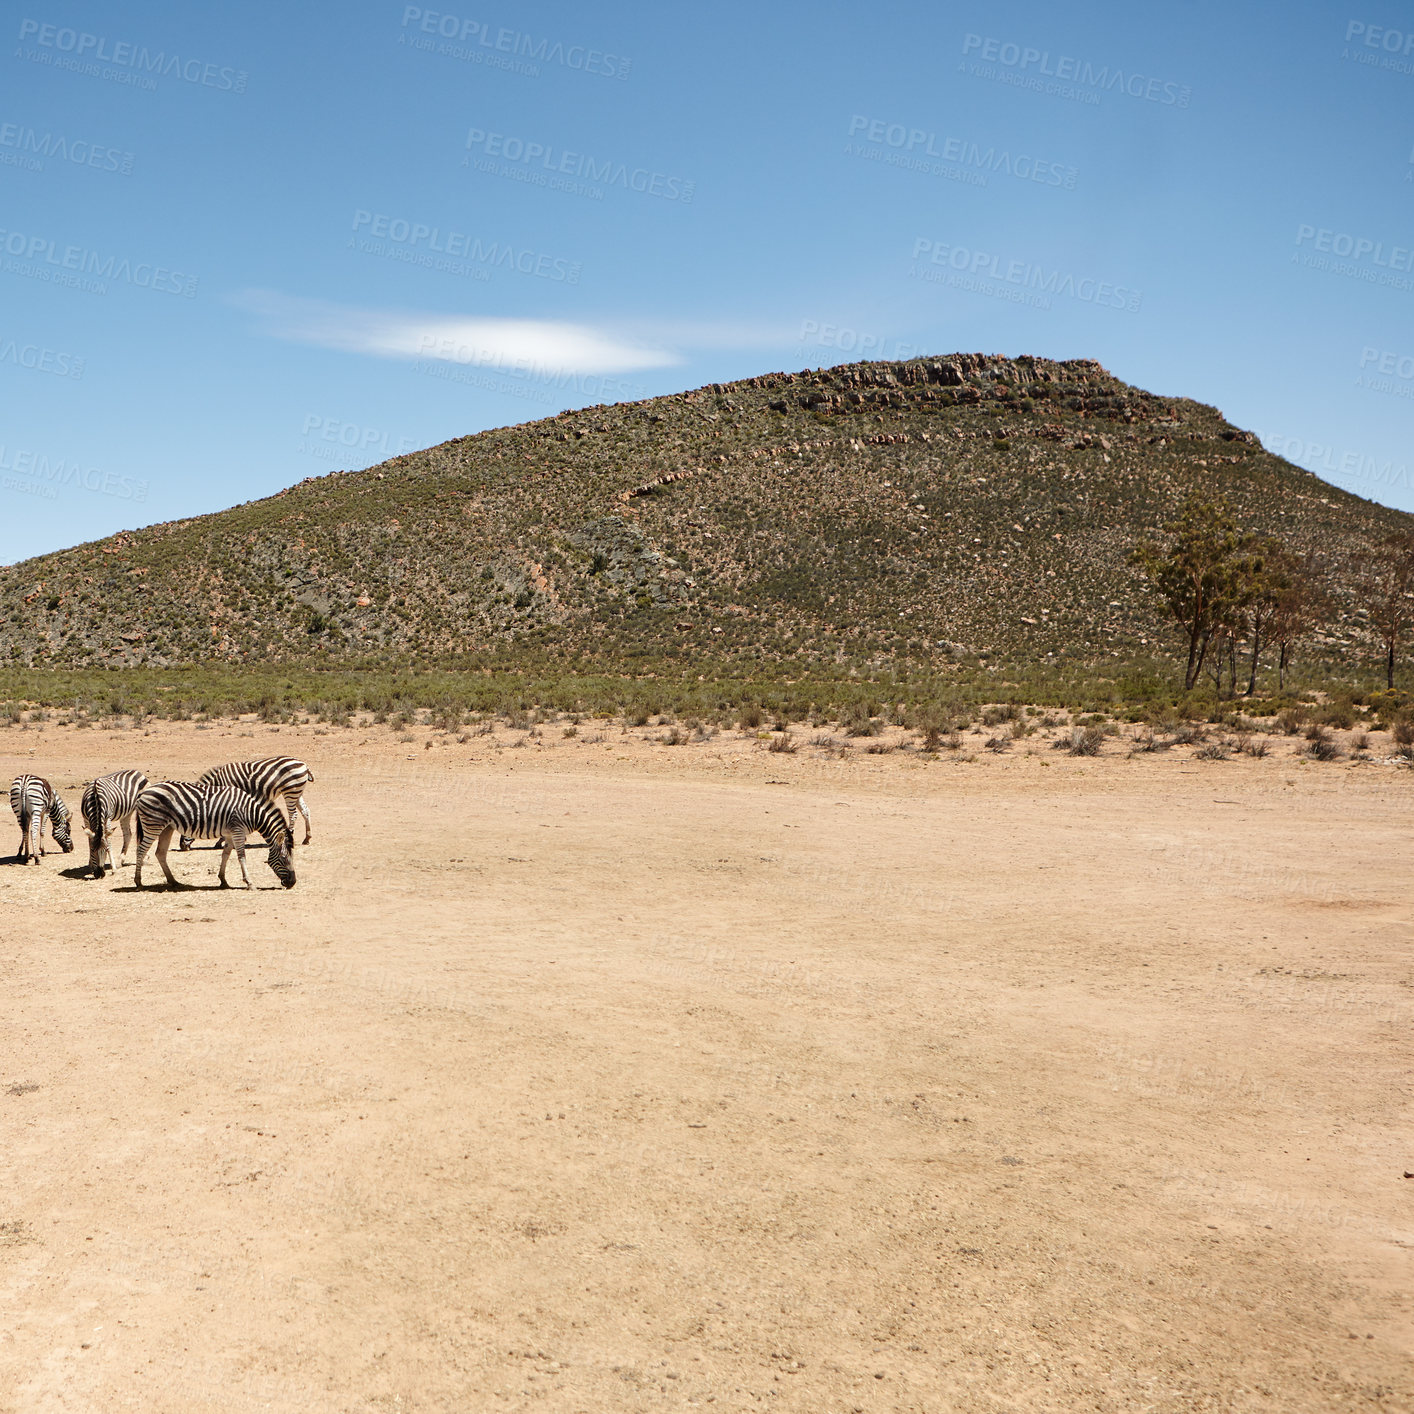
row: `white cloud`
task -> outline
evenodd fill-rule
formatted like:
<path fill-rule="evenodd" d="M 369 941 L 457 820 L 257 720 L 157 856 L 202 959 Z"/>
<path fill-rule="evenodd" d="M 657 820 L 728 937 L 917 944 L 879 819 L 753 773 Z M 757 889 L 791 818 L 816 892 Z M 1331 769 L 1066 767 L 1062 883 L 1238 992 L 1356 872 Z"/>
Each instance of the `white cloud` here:
<path fill-rule="evenodd" d="M 265 291 L 249 291 L 236 301 L 261 319 L 265 332 L 274 337 L 342 351 L 387 358 L 436 360 L 485 367 L 528 367 L 553 373 L 602 374 L 672 366 L 683 361 L 679 354 L 662 346 L 660 341 L 573 323 L 549 320 L 484 317 L 470 318 L 365 309 Z"/>

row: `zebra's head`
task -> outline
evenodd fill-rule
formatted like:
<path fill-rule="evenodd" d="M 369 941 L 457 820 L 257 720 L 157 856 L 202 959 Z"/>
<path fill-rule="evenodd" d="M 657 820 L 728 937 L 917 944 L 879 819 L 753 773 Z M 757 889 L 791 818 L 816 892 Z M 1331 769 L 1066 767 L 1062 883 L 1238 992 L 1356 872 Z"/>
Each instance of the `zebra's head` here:
<path fill-rule="evenodd" d="M 71 853 L 74 848 L 69 810 L 56 793 L 50 815 L 50 826 L 53 837 L 64 853 Z"/>
<path fill-rule="evenodd" d="M 293 836 L 287 831 L 282 835 L 270 841 L 267 857 L 267 863 L 285 889 L 295 887 L 296 876 L 292 861 Z"/>

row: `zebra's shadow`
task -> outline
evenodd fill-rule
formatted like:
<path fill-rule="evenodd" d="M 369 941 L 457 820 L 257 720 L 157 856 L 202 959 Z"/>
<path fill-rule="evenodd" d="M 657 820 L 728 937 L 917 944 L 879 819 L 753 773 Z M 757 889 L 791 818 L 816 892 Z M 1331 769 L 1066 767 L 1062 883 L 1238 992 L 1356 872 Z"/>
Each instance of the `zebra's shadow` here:
<path fill-rule="evenodd" d="M 173 884 L 167 884 L 165 881 L 141 886 L 130 884 L 109 889 L 110 893 L 136 894 L 141 895 L 162 893 L 195 892 L 239 893 L 271 891 L 268 887 L 257 885 L 249 891 L 241 884 L 230 885 L 224 888 L 218 883 L 210 884 L 188 883 L 180 880 Z M 284 892 L 277 886 L 274 892 Z"/>

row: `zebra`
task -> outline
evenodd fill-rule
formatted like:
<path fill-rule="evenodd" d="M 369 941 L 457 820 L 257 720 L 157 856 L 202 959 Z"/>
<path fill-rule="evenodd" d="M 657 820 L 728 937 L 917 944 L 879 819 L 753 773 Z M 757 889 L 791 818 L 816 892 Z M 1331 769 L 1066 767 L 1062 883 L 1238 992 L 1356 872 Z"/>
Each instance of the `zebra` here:
<path fill-rule="evenodd" d="M 148 784 L 147 777 L 137 770 L 127 769 L 100 776 L 85 787 L 81 800 L 81 813 L 88 831 L 90 854 L 89 869 L 93 878 L 101 878 L 105 872 L 105 861 L 109 872 L 114 868 L 111 853 L 111 833 L 121 825 L 122 838 L 119 866 L 124 865 L 132 833 L 132 826 L 138 795 Z"/>
<path fill-rule="evenodd" d="M 293 887 L 297 880 L 292 863 L 293 833 L 276 805 L 233 787 L 208 788 L 190 782 L 167 782 L 148 786 L 139 794 L 136 805 L 138 839 L 134 885 L 141 889 L 144 858 L 155 840 L 157 860 L 171 888 L 178 884 L 165 859 L 173 832 L 185 832 L 195 838 L 219 839 L 224 846 L 218 877 L 222 888 L 229 887 L 224 874 L 232 850 L 236 851 L 246 889 L 253 888 L 245 864 L 245 844 L 250 831 L 259 831 L 269 842 L 268 863 L 286 889 Z"/>
<path fill-rule="evenodd" d="M 313 773 L 303 761 L 284 756 L 231 763 L 210 769 L 198 777 L 197 784 L 206 787 L 232 787 L 247 791 L 258 799 L 283 802 L 292 828 L 295 822 L 296 809 L 303 816 L 305 827 L 303 844 L 308 845 L 312 839 L 310 815 L 303 796 L 305 787 L 314 781 Z M 179 839 L 179 850 L 190 849 L 192 838 L 182 834 Z"/>
<path fill-rule="evenodd" d="M 10 803 L 22 831 L 19 855 L 20 862 L 38 864 L 45 851 L 42 842 L 42 833 L 47 820 L 53 838 L 65 854 L 73 851 L 70 811 L 58 793 L 46 779 L 25 773 L 13 781 L 10 792 Z"/>

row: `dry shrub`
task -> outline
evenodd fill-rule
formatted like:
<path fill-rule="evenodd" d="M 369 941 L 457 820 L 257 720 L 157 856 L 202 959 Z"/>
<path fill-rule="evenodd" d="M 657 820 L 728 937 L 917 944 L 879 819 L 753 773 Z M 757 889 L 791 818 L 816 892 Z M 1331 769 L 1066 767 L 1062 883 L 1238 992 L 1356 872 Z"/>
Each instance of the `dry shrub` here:
<path fill-rule="evenodd" d="M 880 731 L 880 723 L 862 707 L 857 707 L 851 711 L 844 721 L 845 734 L 850 737 L 868 737 L 877 736 Z"/>
<path fill-rule="evenodd" d="M 1200 760 L 1222 761 L 1228 759 L 1228 751 L 1225 745 L 1219 742 L 1210 742 L 1201 746 L 1195 751 L 1194 758 Z"/>
<path fill-rule="evenodd" d="M 795 754 L 799 747 L 788 731 L 782 731 L 781 734 L 772 739 L 767 748 L 768 752 L 776 753 Z"/>
<path fill-rule="evenodd" d="M 1084 727 L 1076 726 L 1072 728 L 1068 739 L 1062 738 L 1059 744 L 1073 756 L 1099 756 L 1106 733 L 1104 727 L 1098 724 L 1092 724 Z"/>
<path fill-rule="evenodd" d="M 925 711 L 917 716 L 914 725 L 922 739 L 921 744 L 923 750 L 932 753 L 940 749 L 944 735 L 951 725 L 950 719 L 946 716 L 933 711 Z"/>
<path fill-rule="evenodd" d="M 1308 758 L 1316 761 L 1329 762 L 1339 759 L 1343 754 L 1342 749 L 1334 740 L 1328 728 L 1314 722 L 1305 735 L 1309 743 L 1304 753 Z"/>

